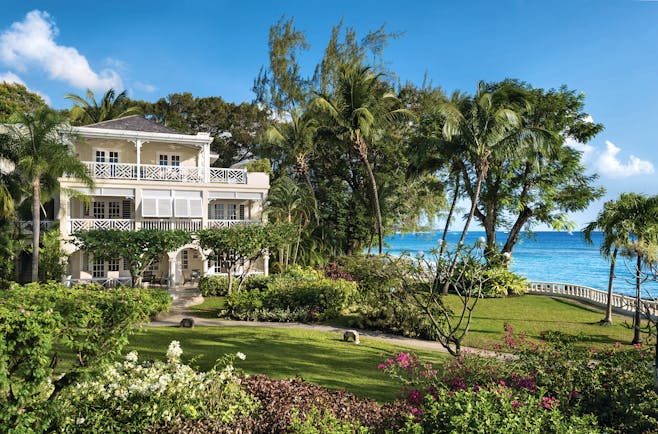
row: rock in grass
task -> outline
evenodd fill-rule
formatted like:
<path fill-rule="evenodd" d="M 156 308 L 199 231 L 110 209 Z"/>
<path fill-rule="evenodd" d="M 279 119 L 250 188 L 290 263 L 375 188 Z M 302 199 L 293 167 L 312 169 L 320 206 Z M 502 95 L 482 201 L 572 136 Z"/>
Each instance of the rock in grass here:
<path fill-rule="evenodd" d="M 349 331 L 345 331 L 343 335 L 343 340 L 348 343 L 351 339 L 355 344 L 360 344 L 359 335 L 358 331 L 352 330 L 347 330 Z"/>

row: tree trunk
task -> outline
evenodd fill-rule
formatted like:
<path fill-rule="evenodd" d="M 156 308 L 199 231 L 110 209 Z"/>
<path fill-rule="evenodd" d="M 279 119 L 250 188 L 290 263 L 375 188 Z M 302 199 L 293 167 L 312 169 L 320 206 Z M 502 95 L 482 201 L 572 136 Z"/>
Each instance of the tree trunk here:
<path fill-rule="evenodd" d="M 365 166 L 371 184 L 373 200 L 373 204 L 377 223 L 377 231 L 379 239 L 378 242 L 378 251 L 379 255 L 383 255 L 383 226 L 377 187 L 376 181 L 368 158 L 367 151 L 363 150 L 358 146 L 362 144 L 357 144 L 357 149 L 359 150 L 359 154 Z M 365 148 L 365 144 L 361 147 Z"/>
<path fill-rule="evenodd" d="M 618 252 L 618 248 L 619 247 L 615 246 L 611 259 L 607 297 L 606 311 L 605 318 L 599 323 L 602 325 L 612 325 L 612 304 L 613 288 L 614 272 L 616 263 L 616 259 Z"/>
<path fill-rule="evenodd" d="M 501 253 L 508 253 L 511 255 L 520 235 L 522 229 L 534 212 L 530 208 L 526 207 L 517 218 L 515 222 L 509 231 L 507 239 Z M 509 265 L 509 261 L 506 261 L 505 265 L 508 266 Z"/>
<path fill-rule="evenodd" d="M 634 320 L 634 336 L 631 344 L 637 344 L 641 342 L 640 334 L 641 332 L 641 273 L 642 256 L 638 251 L 637 255 L 636 270 L 636 274 L 635 278 L 636 282 L 636 302 Z"/>
<path fill-rule="evenodd" d="M 469 228 L 471 222 L 473 218 L 479 197 L 481 187 L 485 172 L 482 170 L 478 176 L 470 210 L 459 240 L 456 251 L 449 267 L 441 293 L 447 295 L 452 273 L 457 263 L 459 257 L 459 253 L 463 246 L 464 240 Z"/>
<path fill-rule="evenodd" d="M 32 274 L 31 278 L 32 282 L 39 282 L 39 277 L 38 270 L 40 230 L 40 180 L 36 178 L 32 180 L 33 194 L 33 206 L 32 210 L 33 214 L 33 237 L 32 241 L 33 245 L 32 266 Z"/>
<path fill-rule="evenodd" d="M 461 179 L 459 173 L 455 173 L 455 183 L 453 197 L 449 211 L 446 219 L 446 223 L 444 227 L 440 249 L 439 254 L 439 258 L 442 258 L 444 253 L 447 246 L 447 235 L 454 212 L 458 198 L 459 194 L 460 181 Z"/>

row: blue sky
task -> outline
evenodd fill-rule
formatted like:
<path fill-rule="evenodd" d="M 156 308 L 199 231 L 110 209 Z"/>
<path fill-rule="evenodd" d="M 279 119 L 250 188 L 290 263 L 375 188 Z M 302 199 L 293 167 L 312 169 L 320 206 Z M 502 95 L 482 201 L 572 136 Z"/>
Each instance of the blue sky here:
<path fill-rule="evenodd" d="M 100 93 L 111 86 L 128 90 L 132 98 L 154 100 L 173 92 L 191 92 L 197 96 L 216 95 L 233 102 L 252 101 L 251 87 L 261 65 L 267 64 L 269 27 L 283 15 L 294 17 L 298 28 L 305 31 L 312 48 L 303 58 L 308 74 L 322 54 L 332 27 L 342 19 L 361 35 L 386 23 L 387 29 L 405 34 L 392 42 L 384 54 L 391 68 L 401 79 L 421 83 L 425 74 L 448 93 L 457 89 L 472 92 L 478 80 L 494 81 L 510 77 L 522 79 L 537 87 L 556 87 L 562 84 L 586 93 L 587 112 L 606 129 L 587 145 L 579 145 L 588 171 L 600 173 L 599 183 L 607 188 L 607 200 L 627 190 L 657 195 L 658 135 L 654 129 L 658 121 L 658 1 L 611 0 L 505 1 L 322 1 L 122 1 L 107 2 L 77 1 L 3 1 L 0 19 L 0 80 L 18 81 L 44 96 L 57 109 L 71 106 L 63 97 L 67 93 L 82 94 L 89 87 Z M 593 218 L 601 207 L 601 200 L 585 212 L 572 216 L 579 226 Z"/>

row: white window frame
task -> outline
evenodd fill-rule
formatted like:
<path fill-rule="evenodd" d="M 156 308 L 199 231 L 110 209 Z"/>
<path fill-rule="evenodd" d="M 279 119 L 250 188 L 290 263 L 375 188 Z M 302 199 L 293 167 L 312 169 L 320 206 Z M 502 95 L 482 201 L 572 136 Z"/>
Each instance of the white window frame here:
<path fill-rule="evenodd" d="M 121 161 L 121 155 L 120 151 L 113 149 L 97 148 L 93 148 L 94 161 L 98 163 L 111 164 L 119 164 Z M 116 154 L 117 161 L 115 162 L 110 161 L 111 157 L 110 154 L 112 153 Z M 97 158 L 98 158 L 97 153 L 103 153 L 103 161 L 98 161 Z"/>
<path fill-rule="evenodd" d="M 174 167 L 178 167 L 182 166 L 182 158 L 181 154 L 175 153 L 171 153 L 157 152 L 156 157 L 157 165 L 161 166 Z M 178 164 L 174 164 L 174 156 L 177 160 Z M 160 164 L 164 161 L 167 164 Z M 164 157 L 164 160 L 161 158 Z"/>

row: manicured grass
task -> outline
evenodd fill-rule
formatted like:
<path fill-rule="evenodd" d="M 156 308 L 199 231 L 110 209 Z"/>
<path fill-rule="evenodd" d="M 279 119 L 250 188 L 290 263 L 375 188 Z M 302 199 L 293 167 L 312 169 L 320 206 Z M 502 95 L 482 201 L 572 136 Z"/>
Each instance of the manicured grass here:
<path fill-rule="evenodd" d="M 141 359 L 162 359 L 171 340 L 179 340 L 184 353 L 182 358 L 186 362 L 193 358 L 192 365 L 204 370 L 212 367 L 216 359 L 225 354 L 242 352 L 248 356 L 245 361 L 236 360 L 235 366 L 250 374 L 264 374 L 279 378 L 300 377 L 313 383 L 336 389 L 344 389 L 359 396 L 374 399 L 381 402 L 393 400 L 401 385 L 379 371 L 377 366 L 382 360 L 382 356 L 404 349 L 374 339 L 362 338 L 360 346 L 343 342 L 340 334 L 294 329 L 278 329 L 255 327 L 197 327 L 190 329 L 152 327 L 132 336 L 125 351 L 138 350 Z M 449 357 L 439 353 L 408 350 L 436 363 Z"/>
<path fill-rule="evenodd" d="M 540 339 L 542 331 L 555 330 L 576 335 L 581 332 L 586 336 L 582 346 L 600 346 L 613 345 L 617 342 L 629 345 L 633 332 L 628 326 L 633 321 L 629 316 L 613 315 L 613 326 L 601 326 L 597 323 L 603 318 L 604 312 L 600 309 L 565 299 L 534 295 L 527 295 L 519 297 L 481 299 L 474 312 L 470 328 L 463 345 L 486 349 L 495 349 L 496 345 L 501 343 L 501 337 L 504 332 L 503 323 L 509 323 L 519 333 L 524 333 L 534 339 Z M 217 318 L 217 313 L 224 305 L 225 297 L 207 297 L 203 304 L 192 307 L 197 315 L 209 318 Z M 459 299 L 451 294 L 446 301 L 455 311 L 459 311 Z M 330 322 L 336 326 L 350 326 L 347 315 Z"/>
<path fill-rule="evenodd" d="M 212 297 L 204 297 L 204 302 L 201 304 L 192 306 L 189 308 L 195 316 L 206 318 L 217 319 L 217 315 L 219 311 L 224 308 L 225 304 L 225 297 L 210 296 Z"/>
<path fill-rule="evenodd" d="M 479 348 L 494 349 L 501 341 L 504 323 L 509 323 L 517 333 L 524 333 L 534 339 L 539 339 L 542 331 L 554 330 L 575 335 L 582 332 L 585 336 L 585 341 L 581 344 L 588 347 L 612 345 L 618 342 L 629 345 L 634 332 L 623 324 L 631 324 L 632 318 L 614 314 L 612 326 L 601 326 L 597 323 L 604 317 L 604 312 L 598 309 L 562 298 L 554 298 L 536 295 L 527 295 L 520 297 L 481 299 L 474 311 L 470 329 L 465 339 L 464 345 Z M 448 296 L 448 302 L 454 309 L 458 309 L 458 300 L 456 296 Z"/>

